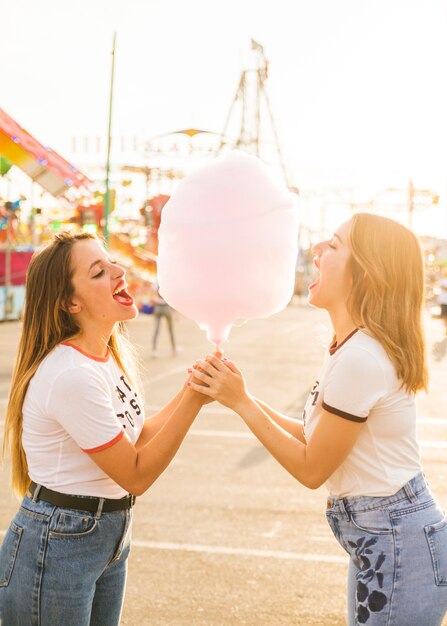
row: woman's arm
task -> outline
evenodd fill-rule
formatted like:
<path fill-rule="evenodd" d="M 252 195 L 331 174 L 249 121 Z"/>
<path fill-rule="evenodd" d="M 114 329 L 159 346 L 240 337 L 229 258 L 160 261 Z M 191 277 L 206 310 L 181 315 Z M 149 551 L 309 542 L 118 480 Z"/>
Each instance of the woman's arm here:
<path fill-rule="evenodd" d="M 304 485 L 312 489 L 318 488 L 326 481 L 345 459 L 354 445 L 363 423 L 352 422 L 332 414 L 324 410 L 314 431 L 308 443 L 304 443 L 285 430 L 260 408 L 257 403 L 249 399 L 237 406 L 237 411 L 250 429 L 277 461 L 295 478 Z"/>
<path fill-rule="evenodd" d="M 178 450 L 184 438 L 203 404 L 203 396 L 187 388 L 178 399 L 179 393 L 173 401 L 178 400 L 171 414 L 162 423 L 165 416 L 156 420 L 160 428 L 145 443 L 141 442 L 136 446 L 125 436 L 112 446 L 106 449 L 97 452 L 89 453 L 90 458 L 111 478 L 122 487 L 134 495 L 142 495 L 168 466 Z M 149 426 L 146 436 L 151 431 Z"/>
<path fill-rule="evenodd" d="M 186 386 L 184 385 L 174 398 L 158 412 L 146 419 L 139 437 L 135 445 L 136 449 L 138 450 L 145 446 L 158 432 L 164 425 L 180 402 L 185 392 Z M 202 395 L 201 398 L 203 404 L 214 401 L 213 399 Z M 197 366 L 194 365 L 188 371 L 192 380 Z M 219 359 L 223 353 L 218 351 L 214 352 Z M 200 383 L 199 379 L 194 381 Z"/>
<path fill-rule="evenodd" d="M 264 402 L 253 396 L 251 396 L 259 406 L 269 417 L 286 431 L 303 443 L 307 443 L 303 431 L 303 422 L 285 415 L 276 411 Z M 225 358 L 223 360 L 227 366 L 232 372 L 242 374 L 235 365 L 235 364 Z M 219 359 L 221 357 L 221 353 L 215 354 Z"/>
<path fill-rule="evenodd" d="M 192 389 L 212 397 L 239 414 L 258 439 L 282 466 L 301 483 L 310 488 L 317 488 L 322 485 L 345 459 L 354 445 L 363 423 L 352 422 L 332 414 L 324 410 L 310 439 L 307 444 L 292 434 L 266 412 L 250 395 L 245 386 L 245 382 L 239 370 L 231 363 L 227 361 L 223 362 L 212 355 L 205 361 L 198 362 L 206 374 L 199 372 L 195 376 L 207 384 L 204 387 L 191 382 L 187 383 Z"/>
<path fill-rule="evenodd" d="M 303 443 L 306 443 L 303 431 L 303 421 L 289 417 L 276 411 L 259 399 L 253 397 L 253 398 L 260 408 L 277 424 L 284 430 Z"/>
<path fill-rule="evenodd" d="M 180 402 L 186 389 L 183 387 L 172 400 L 159 411 L 146 419 L 137 442 L 135 444 L 135 448 L 139 450 L 150 441 L 164 425 Z"/>

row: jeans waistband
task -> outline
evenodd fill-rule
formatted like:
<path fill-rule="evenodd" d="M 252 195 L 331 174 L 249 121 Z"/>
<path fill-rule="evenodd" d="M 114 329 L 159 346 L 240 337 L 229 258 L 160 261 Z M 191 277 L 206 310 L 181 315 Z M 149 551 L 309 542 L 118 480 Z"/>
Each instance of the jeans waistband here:
<path fill-rule="evenodd" d="M 418 500 L 418 495 L 425 491 L 428 487 L 424 474 L 421 472 L 416 475 L 394 494 L 389 496 L 379 496 L 375 497 L 363 496 L 356 496 L 340 498 L 328 497 L 327 504 L 327 509 L 331 508 L 333 512 L 356 511 L 362 511 L 371 510 L 402 501 L 408 501 L 414 503 Z"/>
<path fill-rule="evenodd" d="M 127 510 L 133 507 L 136 497 L 130 494 L 120 499 L 114 499 L 86 496 L 76 496 L 57 492 L 32 482 L 30 483 L 29 491 L 34 502 L 40 499 L 48 503 L 61 507 L 74 509 L 94 513 L 98 516 L 103 512 L 110 512 L 123 510 Z"/>

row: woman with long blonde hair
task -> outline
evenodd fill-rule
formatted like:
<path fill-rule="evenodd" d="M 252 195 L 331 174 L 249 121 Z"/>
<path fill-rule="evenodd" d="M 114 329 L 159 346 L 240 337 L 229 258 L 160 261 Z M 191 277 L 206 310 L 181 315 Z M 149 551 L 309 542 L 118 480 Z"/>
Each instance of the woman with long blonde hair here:
<path fill-rule="evenodd" d="M 0 623 L 9 626 L 118 626 L 122 607 L 130 543 L 132 512 L 135 497 L 145 492 L 170 463 L 206 398 L 185 387 L 158 413 L 145 420 L 137 368 L 131 347 L 123 331 L 123 323 L 136 317 L 137 309 L 125 283 L 125 271 L 110 258 L 100 241 L 92 235 L 61 233 L 32 259 L 28 272 L 22 332 L 11 388 L 5 426 L 4 451 L 11 454 L 13 489 L 23 499 L 20 509 L 11 523 L 0 549 Z"/>
<path fill-rule="evenodd" d="M 275 459 L 302 484 L 314 490 L 325 483 L 329 491 L 327 518 L 335 536 L 350 557 L 348 583 L 349 625 L 366 624 L 370 626 L 440 626 L 447 609 L 447 518 L 434 499 L 422 472 L 416 435 L 415 393 L 428 387 L 422 315 L 424 296 L 424 268 L 420 246 L 413 233 L 395 221 L 369 214 L 358 214 L 338 228 L 333 238 L 314 246 L 314 263 L 319 273 L 318 279 L 309 286 L 309 304 L 329 312 L 335 335 L 305 406 L 302 423 L 282 415 L 255 398 L 248 392 L 241 372 L 233 362 L 211 355 L 200 361 L 196 376 L 205 387 L 191 381 L 186 384 L 236 411 Z"/>

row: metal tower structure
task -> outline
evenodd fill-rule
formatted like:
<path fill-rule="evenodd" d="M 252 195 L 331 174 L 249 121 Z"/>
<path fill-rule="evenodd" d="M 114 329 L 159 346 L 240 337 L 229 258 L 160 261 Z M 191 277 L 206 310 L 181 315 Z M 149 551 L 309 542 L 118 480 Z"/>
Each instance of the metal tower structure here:
<path fill-rule="evenodd" d="M 223 128 L 220 144 L 217 151 L 219 153 L 229 147 L 243 150 L 266 161 L 271 159 L 265 158 L 267 137 L 267 125 L 265 119 L 270 127 L 270 150 L 275 154 L 283 177 L 287 185 L 289 185 L 288 177 L 269 99 L 266 88 L 269 65 L 262 45 L 251 39 L 251 52 L 250 67 L 243 70 Z"/>

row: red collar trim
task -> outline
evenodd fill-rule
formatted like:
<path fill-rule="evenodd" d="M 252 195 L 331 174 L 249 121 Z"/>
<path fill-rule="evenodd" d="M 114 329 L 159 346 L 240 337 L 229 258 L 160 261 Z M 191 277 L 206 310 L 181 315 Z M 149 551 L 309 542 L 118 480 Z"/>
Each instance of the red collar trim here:
<path fill-rule="evenodd" d="M 332 355 L 348 341 L 348 340 L 360 329 L 356 328 L 339 344 L 338 345 L 336 340 L 330 347 L 329 350 L 330 355 Z"/>
<path fill-rule="evenodd" d="M 100 362 L 107 362 L 109 359 L 110 355 L 109 351 L 106 357 L 98 357 L 90 354 L 78 347 L 69 342 L 61 342 L 59 345 L 67 346 L 72 348 L 76 350 L 85 356 L 95 361 Z"/>

